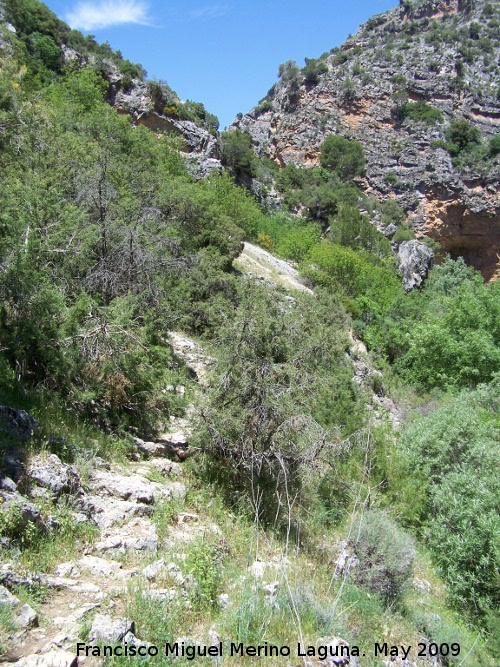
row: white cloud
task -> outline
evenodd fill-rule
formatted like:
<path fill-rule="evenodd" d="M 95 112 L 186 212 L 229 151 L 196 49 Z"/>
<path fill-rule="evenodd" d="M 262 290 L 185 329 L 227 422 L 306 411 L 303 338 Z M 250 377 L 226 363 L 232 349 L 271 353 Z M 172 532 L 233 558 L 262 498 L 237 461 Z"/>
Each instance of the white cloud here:
<path fill-rule="evenodd" d="M 228 5 L 216 4 L 193 10 L 190 12 L 190 16 L 195 19 L 204 18 L 218 18 L 224 16 L 230 9 Z"/>
<path fill-rule="evenodd" d="M 131 23 L 140 24 L 148 24 L 147 9 L 147 5 L 140 0 L 102 0 L 95 2 L 84 0 L 77 4 L 74 10 L 67 13 L 66 19 L 72 28 L 79 28 L 87 31 L 115 25 Z"/>

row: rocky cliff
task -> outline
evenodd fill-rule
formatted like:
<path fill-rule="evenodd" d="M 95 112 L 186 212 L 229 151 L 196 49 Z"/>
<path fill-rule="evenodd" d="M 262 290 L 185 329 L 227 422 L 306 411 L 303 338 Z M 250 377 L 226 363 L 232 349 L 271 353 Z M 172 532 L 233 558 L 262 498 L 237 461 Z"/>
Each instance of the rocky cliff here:
<path fill-rule="evenodd" d="M 181 139 L 181 151 L 189 155 L 193 174 L 203 176 L 220 167 L 217 133 L 214 129 L 210 130 L 206 112 L 201 104 L 190 103 L 201 108 L 203 116 L 199 122 L 179 117 L 179 109 L 183 109 L 184 103 L 180 101 L 176 93 L 163 83 L 136 78 L 128 82 L 118 66 L 110 60 L 104 60 L 100 65 L 102 73 L 109 84 L 108 101 L 120 113 L 130 115 L 136 125 L 142 125 L 156 132 L 166 132 Z M 94 65 L 92 56 L 84 57 L 74 49 L 63 46 L 65 63 L 70 64 L 76 62 L 81 66 L 88 64 Z"/>
<path fill-rule="evenodd" d="M 338 134 L 361 141 L 366 151 L 367 169 L 362 185 L 366 193 L 382 199 L 395 198 L 407 213 L 417 238 L 431 237 L 454 257 L 462 256 L 488 279 L 500 276 L 500 201 L 499 197 L 500 159 L 490 141 L 500 132 L 500 6 L 483 0 L 426 0 L 414 3 L 402 0 L 396 9 L 372 18 L 341 46 L 299 70 L 290 62 L 281 67 L 281 78 L 256 108 L 234 122 L 234 126 L 251 135 L 257 154 L 270 158 L 281 166 L 291 162 L 303 166 L 319 165 L 320 145 L 328 134 Z M 470 142 L 457 147 L 451 127 L 469 134 Z"/>

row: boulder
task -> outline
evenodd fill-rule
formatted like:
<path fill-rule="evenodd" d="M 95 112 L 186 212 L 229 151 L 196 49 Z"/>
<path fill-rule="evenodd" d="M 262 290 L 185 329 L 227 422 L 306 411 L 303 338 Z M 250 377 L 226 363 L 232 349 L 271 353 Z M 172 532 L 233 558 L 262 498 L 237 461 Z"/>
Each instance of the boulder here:
<path fill-rule="evenodd" d="M 95 550 L 102 553 L 109 552 L 124 553 L 131 551 L 149 552 L 156 555 L 158 544 L 158 538 L 155 526 L 146 520 L 140 519 L 135 519 L 122 527 L 117 531 L 105 531 L 102 540 L 95 544 Z"/>
<path fill-rule="evenodd" d="M 149 565 L 142 570 L 142 575 L 150 581 L 155 581 L 158 575 L 163 571 L 165 567 L 165 563 L 164 559 L 161 559 Z"/>
<path fill-rule="evenodd" d="M 113 618 L 106 614 L 96 614 L 94 617 L 88 639 L 89 642 L 104 641 L 102 642 L 116 643 L 120 642 L 129 632 L 135 634 L 135 622 L 126 618 Z"/>
<path fill-rule="evenodd" d="M 57 499 L 64 494 L 80 497 L 84 494 L 80 478 L 76 470 L 73 466 L 63 463 L 56 454 L 52 454 L 47 457 L 38 456 L 31 460 L 26 473 L 30 485 L 43 488 L 49 492 L 53 499 Z"/>
<path fill-rule="evenodd" d="M 5 605 L 11 607 L 9 608 L 14 608 L 20 604 L 20 600 L 15 596 L 10 593 L 4 586 L 0 585 L 0 605 Z"/>
<path fill-rule="evenodd" d="M 71 577 L 75 578 L 81 575 L 74 562 L 65 562 L 60 564 L 56 567 L 54 571 L 56 576 L 64 578 Z"/>
<path fill-rule="evenodd" d="M 230 600 L 229 595 L 224 593 L 219 595 L 217 600 L 220 608 L 223 609 L 227 608 L 229 606 Z"/>
<path fill-rule="evenodd" d="M 19 626 L 24 629 L 29 629 L 38 626 L 38 614 L 27 604 L 25 604 L 15 611 L 14 616 L 14 622 Z"/>
<path fill-rule="evenodd" d="M 86 498 L 91 507 L 91 514 L 94 520 L 101 529 L 107 529 L 116 524 L 137 517 L 145 517 L 151 515 L 154 510 L 153 506 L 129 501 L 121 500 L 111 497 L 105 496 L 93 495 Z"/>
<path fill-rule="evenodd" d="M 17 487 L 16 483 L 9 477 L 6 475 L 0 472 L 0 490 L 2 490 L 7 491 L 12 493 L 16 491 Z"/>
<path fill-rule="evenodd" d="M 405 292 L 409 292 L 416 287 L 420 287 L 426 278 L 433 264 L 433 251 L 423 243 L 417 240 L 406 241 L 401 243 L 398 250 L 399 266 L 399 271 L 403 280 L 403 285 Z"/>
<path fill-rule="evenodd" d="M 129 475 L 120 475 L 114 472 L 100 471 L 95 471 L 92 480 L 92 487 L 94 491 L 104 495 L 108 495 L 116 497 L 124 501 L 139 503 L 150 505 L 160 499 L 169 499 L 175 496 L 183 495 L 176 486 L 183 486 L 175 483 L 170 488 L 158 483 L 149 481 L 140 475 L 135 474 Z"/>
<path fill-rule="evenodd" d="M 12 525 L 10 527 L 14 537 L 20 536 L 23 531 L 31 524 L 41 529 L 45 529 L 46 527 L 39 511 L 37 507 L 17 492 L 11 493 L 0 490 L 0 507 L 3 513 L 9 517 Z"/>
<path fill-rule="evenodd" d="M 38 422 L 24 410 L 18 410 L 8 406 L 0 405 L 0 435 L 9 437 L 25 442 L 38 430 Z"/>
<path fill-rule="evenodd" d="M 88 572 L 94 576 L 98 576 L 113 577 L 122 568 L 122 564 L 113 560 L 107 560 L 92 556 L 85 556 L 77 561 L 77 565 L 83 570 Z"/>

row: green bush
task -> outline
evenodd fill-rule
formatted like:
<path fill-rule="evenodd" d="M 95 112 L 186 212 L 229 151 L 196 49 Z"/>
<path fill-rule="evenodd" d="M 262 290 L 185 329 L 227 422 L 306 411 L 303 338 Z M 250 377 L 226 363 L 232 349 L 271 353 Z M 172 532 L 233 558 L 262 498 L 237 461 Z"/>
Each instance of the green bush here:
<path fill-rule="evenodd" d="M 399 227 L 392 239 L 395 243 L 401 243 L 405 241 L 409 241 L 415 239 L 415 233 L 410 229 L 402 227 Z"/>
<path fill-rule="evenodd" d="M 461 151 L 470 150 L 472 147 L 481 143 L 481 135 L 479 129 L 463 118 L 459 120 L 453 120 L 447 132 L 448 149 L 453 156 L 458 155 Z"/>
<path fill-rule="evenodd" d="M 276 252 L 280 255 L 296 262 L 302 261 L 307 255 L 312 247 L 319 242 L 321 233 L 320 226 L 313 224 L 308 224 L 294 229 L 289 232 L 280 239 L 276 246 Z"/>
<path fill-rule="evenodd" d="M 299 69 L 295 61 L 290 60 L 279 65 L 278 75 L 285 84 L 286 82 L 288 96 L 291 103 L 295 103 L 298 97 L 300 87 L 303 81 L 303 78 Z"/>
<path fill-rule="evenodd" d="M 43 3 L 36 0 L 6 0 L 5 4 L 7 20 L 14 25 L 18 34 L 22 37 L 36 33 L 36 34 L 48 36 L 55 44 L 60 45 L 65 42 L 70 32 L 69 26 L 62 21 Z"/>
<path fill-rule="evenodd" d="M 223 571 L 224 549 L 223 545 L 214 541 L 205 540 L 207 541 L 196 542 L 189 550 L 186 561 L 186 569 L 188 573 L 193 575 L 195 579 L 195 586 L 191 594 L 192 599 L 198 609 L 203 609 L 209 607 L 217 607 L 218 603 L 218 597 L 221 592 L 223 577 Z"/>
<path fill-rule="evenodd" d="M 443 120 L 443 113 L 423 100 L 420 100 L 415 103 L 409 102 L 403 106 L 399 114 L 404 118 L 418 122 L 423 122 L 429 124 L 437 123 Z"/>
<path fill-rule="evenodd" d="M 256 161 L 251 136 L 247 133 L 242 132 L 238 129 L 231 132 L 223 132 L 221 135 L 221 154 L 222 164 L 227 167 L 237 181 L 241 181 L 246 178 L 255 176 L 256 170 Z"/>
<path fill-rule="evenodd" d="M 450 594 L 454 604 L 466 610 L 477 619 L 500 605 L 500 584 L 498 580 L 500 553 L 498 538 L 500 526 L 500 433 L 498 429 L 498 393 L 499 381 L 497 375 L 489 386 L 483 386 L 474 392 L 463 393 L 427 417 L 418 420 L 407 428 L 401 442 L 400 449 L 407 462 L 407 472 L 425 493 L 415 505 L 427 543 L 450 588 Z"/>
<path fill-rule="evenodd" d="M 379 206 L 382 221 L 386 224 L 394 224 L 399 225 L 403 224 L 406 220 L 406 214 L 398 203 L 395 199 L 387 199 L 386 201 L 382 202 Z"/>
<path fill-rule="evenodd" d="M 316 462 L 315 444 L 335 423 L 350 429 L 357 422 L 356 401 L 352 391 L 349 364 L 344 355 L 346 319 L 338 300 L 319 291 L 315 296 L 297 293 L 294 298 L 300 302 L 300 306 L 286 307 L 281 296 L 264 286 L 240 284 L 238 288 L 239 302 L 216 334 L 219 357 L 213 391 L 203 412 L 203 419 L 197 438 L 198 445 L 211 454 L 208 473 L 226 493 L 228 501 L 253 514 L 258 509 L 259 520 L 269 526 L 286 519 L 279 505 L 279 498 L 286 488 L 302 495 L 302 479 Z M 327 446 L 322 455 L 328 459 L 333 454 Z"/>
<path fill-rule="evenodd" d="M 43 35 L 37 32 L 30 34 L 28 43 L 28 47 L 34 56 L 42 61 L 43 64 L 48 70 L 59 71 L 63 63 L 63 54 L 61 49 L 54 39 L 47 35 Z"/>
<path fill-rule="evenodd" d="M 465 265 L 462 258 L 455 262 L 448 257 L 443 264 L 432 269 L 422 292 L 413 292 L 402 300 L 398 299 L 380 321 L 371 323 L 367 333 L 368 339 L 373 335 L 372 343 L 383 350 L 399 375 L 420 388 L 473 387 L 482 382 L 488 382 L 494 373 L 500 370 L 500 356 L 498 346 L 500 339 L 500 292 L 495 283 L 484 285 L 481 275 Z"/>
<path fill-rule="evenodd" d="M 302 73 L 304 77 L 304 82 L 309 85 L 315 85 L 320 81 L 320 76 L 328 71 L 328 67 L 326 63 L 320 59 L 313 59 L 305 58 L 305 65 L 302 69 Z"/>
<path fill-rule="evenodd" d="M 500 304 L 495 290 L 490 290 L 481 285 L 467 282 L 457 289 L 456 294 L 446 299 L 436 299 L 436 306 L 440 303 L 440 309 L 429 311 L 424 320 L 413 325 L 407 339 L 407 349 L 396 363 L 397 369 L 411 382 L 425 388 L 458 386 L 467 387 L 489 380 L 494 372 L 500 368 L 500 352 L 497 346 Z"/>
<path fill-rule="evenodd" d="M 373 593 L 381 597 L 387 607 L 399 600 L 412 575 L 415 550 L 413 539 L 407 534 L 386 514 L 377 510 L 371 510 L 364 513 L 353 527 L 353 533 L 356 537 L 352 544 L 354 552 L 359 561 L 353 571 L 353 575 L 357 584 L 363 586 Z"/>
<path fill-rule="evenodd" d="M 495 157 L 500 154 L 500 134 L 497 134 L 491 138 L 489 142 L 489 153 L 491 157 Z"/>
<path fill-rule="evenodd" d="M 363 250 L 381 256 L 386 256 L 390 254 L 391 250 L 389 241 L 383 236 L 369 220 L 366 215 L 362 215 L 357 208 L 345 204 L 340 206 L 338 213 L 330 219 L 330 237 L 333 243 L 343 246 L 349 247 L 355 250 Z"/>
<path fill-rule="evenodd" d="M 399 180 L 397 176 L 394 172 L 390 171 L 392 172 L 387 172 L 384 176 L 384 182 L 388 185 L 396 186 L 399 182 Z"/>
<path fill-rule="evenodd" d="M 363 176 L 365 172 L 365 162 L 364 151 L 361 143 L 355 140 L 350 140 L 343 137 L 330 134 L 321 145 L 320 161 L 322 167 L 337 174 L 343 180 L 349 180 L 357 176 Z"/>
<path fill-rule="evenodd" d="M 317 284 L 335 291 L 340 289 L 345 295 L 358 301 L 360 310 L 372 309 L 385 311 L 401 291 L 401 282 L 393 269 L 389 268 L 368 252 L 356 251 L 348 247 L 343 247 L 327 242 L 312 246 L 311 252 L 301 265 L 301 272 Z"/>
<path fill-rule="evenodd" d="M 264 113 L 273 109 L 273 105 L 271 100 L 265 99 L 265 100 L 255 107 L 254 111 L 256 115 L 260 115 Z"/>

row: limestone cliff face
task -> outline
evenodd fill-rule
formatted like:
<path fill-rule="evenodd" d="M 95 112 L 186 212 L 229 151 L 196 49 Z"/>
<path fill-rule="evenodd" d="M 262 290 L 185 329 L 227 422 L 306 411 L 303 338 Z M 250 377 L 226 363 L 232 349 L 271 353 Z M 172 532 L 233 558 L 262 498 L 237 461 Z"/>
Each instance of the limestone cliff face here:
<path fill-rule="evenodd" d="M 500 3 L 480 0 L 426 0 L 416 3 L 402 0 L 397 8 L 371 19 L 341 47 L 320 59 L 328 70 L 317 77 L 317 83 L 305 82 L 302 73 L 293 87 L 286 75 L 272 88 L 264 102 L 232 124 L 252 136 L 257 153 L 283 165 L 291 162 L 305 166 L 318 164 L 320 145 L 328 134 L 333 133 L 361 141 L 366 151 L 367 167 L 364 189 L 382 199 L 395 197 L 408 214 L 417 237 L 430 236 L 453 256 L 462 256 L 488 279 L 500 276 L 500 201 L 499 197 L 500 161 L 499 156 L 483 159 L 469 158 L 454 166 L 450 152 L 435 143 L 444 139 L 452 119 L 465 119 L 481 133 L 484 143 L 500 132 Z M 433 120 L 415 120 L 400 111 L 419 101 L 424 101 L 442 114 Z"/>
<path fill-rule="evenodd" d="M 194 175 L 204 176 L 216 169 L 220 169 L 218 135 L 191 121 L 167 116 L 164 112 L 166 106 L 170 103 L 179 101 L 175 93 L 165 85 L 138 79 L 133 79 L 125 85 L 125 78 L 115 63 L 110 60 L 105 60 L 100 63 L 101 72 L 109 83 L 107 101 L 120 113 L 130 115 L 136 125 L 143 125 L 156 132 L 166 132 L 181 139 L 181 151 L 187 155 Z M 94 56 L 86 57 L 69 47 L 63 45 L 64 60 L 68 64 L 76 64 L 81 67 L 93 63 Z"/>
<path fill-rule="evenodd" d="M 175 94 L 165 85 L 134 79 L 129 86 L 125 87 L 123 77 L 116 65 L 109 60 L 100 66 L 104 68 L 104 74 L 109 83 L 108 102 L 117 109 L 119 113 L 130 115 L 136 124 L 145 126 L 154 131 L 167 132 L 181 139 L 181 150 L 195 159 L 204 164 L 207 169 L 220 167 L 219 158 L 219 149 L 217 137 L 206 129 L 192 121 L 169 117 L 164 113 L 164 109 L 170 102 L 179 100 Z M 82 65 L 80 54 L 73 50 L 65 49 L 65 57 L 67 61 L 78 59 Z"/>
<path fill-rule="evenodd" d="M 200 154 L 207 158 L 219 158 L 219 151 L 217 137 L 213 135 L 206 129 L 189 120 L 182 120 L 166 116 L 162 111 L 166 104 L 161 95 L 161 86 L 153 87 L 143 82 L 135 81 L 130 89 L 125 91 L 119 85 L 110 92 L 110 101 L 119 112 L 130 114 L 136 123 L 147 127 L 154 131 L 164 131 L 183 137 L 183 152 Z"/>

